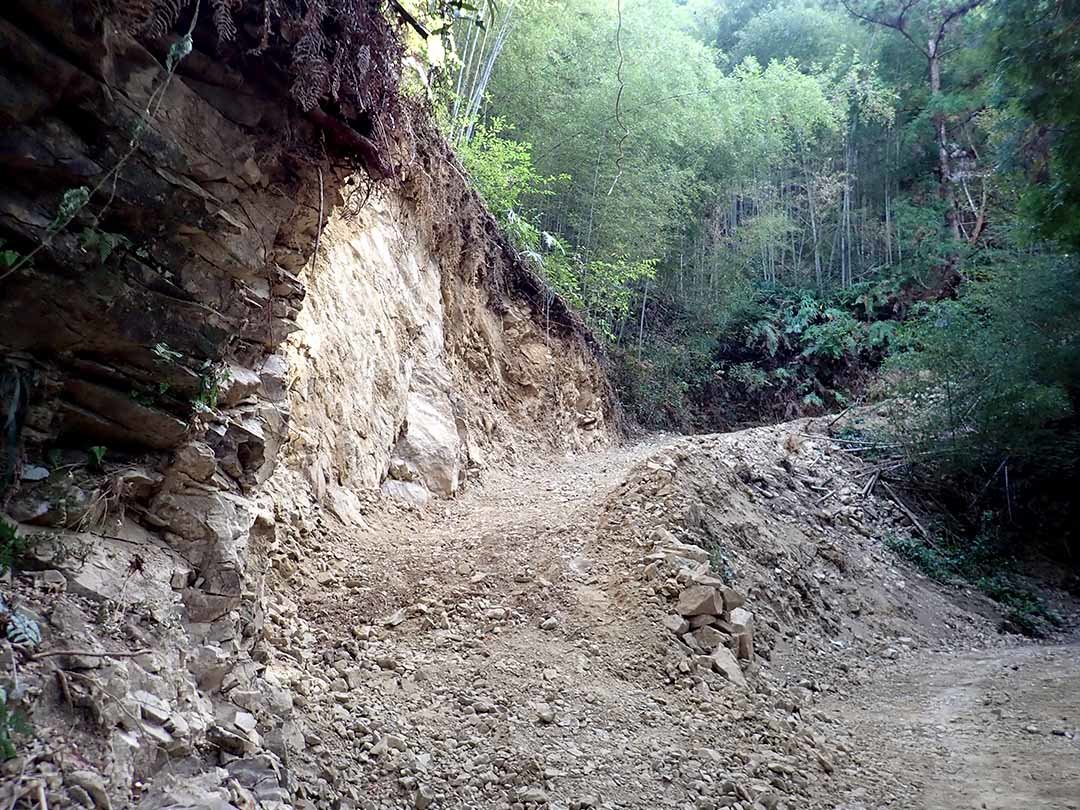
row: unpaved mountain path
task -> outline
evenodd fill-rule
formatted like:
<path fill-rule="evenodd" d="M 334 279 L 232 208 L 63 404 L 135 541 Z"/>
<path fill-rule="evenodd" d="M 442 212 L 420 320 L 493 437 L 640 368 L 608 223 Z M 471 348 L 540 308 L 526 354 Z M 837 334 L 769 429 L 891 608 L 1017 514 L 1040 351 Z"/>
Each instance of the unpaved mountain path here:
<path fill-rule="evenodd" d="M 659 451 L 669 440 L 661 435 L 592 453 L 551 453 L 522 464 L 493 469 L 454 500 L 434 503 L 424 514 L 407 511 L 377 516 L 371 531 L 353 533 L 334 546 L 339 561 L 338 569 L 354 580 L 367 579 L 373 586 L 361 589 L 362 601 L 350 600 L 347 607 L 373 618 L 412 597 L 423 600 L 467 584 L 478 590 L 510 591 L 538 575 L 546 580 L 561 579 L 567 573 L 580 578 L 591 563 L 581 559 L 587 538 L 606 497 L 634 465 Z M 331 590 L 316 594 L 331 609 L 342 607 L 339 593 Z"/>
<path fill-rule="evenodd" d="M 302 699 L 319 728 L 314 752 L 327 779 L 349 784 L 357 807 L 492 808 L 651 808 L 760 810 L 906 808 L 1075 808 L 1080 794 L 1080 742 L 1071 736 L 1080 724 L 1080 647 L 1024 647 L 948 653 L 923 651 L 867 668 L 854 649 L 843 653 L 865 676 L 817 697 L 798 687 L 799 671 L 773 672 L 765 663 L 758 686 L 742 691 L 724 680 L 676 688 L 670 674 L 682 656 L 660 621 L 666 609 L 642 596 L 642 538 L 606 528 L 612 502 L 634 470 L 660 469 L 673 452 L 670 437 L 652 437 L 634 444 L 579 455 L 551 454 L 489 472 L 458 499 L 418 510 L 373 511 L 365 529 L 328 534 L 311 550 L 333 564 L 297 602 L 302 627 L 291 656 L 309 662 L 308 675 L 328 681 Z M 784 444 L 783 428 L 754 439 L 770 448 Z M 620 504 L 621 514 L 654 508 L 647 498 Z M 719 438 L 721 455 L 740 437 Z M 785 696 L 801 692 L 802 708 Z"/>
<path fill-rule="evenodd" d="M 1080 644 L 1057 646 L 1028 646 L 969 652 L 932 653 L 878 673 L 873 680 L 832 705 L 841 717 L 855 728 L 856 738 L 881 760 L 922 784 L 907 806 L 914 808 L 993 810 L 1067 810 L 1080 806 Z"/>

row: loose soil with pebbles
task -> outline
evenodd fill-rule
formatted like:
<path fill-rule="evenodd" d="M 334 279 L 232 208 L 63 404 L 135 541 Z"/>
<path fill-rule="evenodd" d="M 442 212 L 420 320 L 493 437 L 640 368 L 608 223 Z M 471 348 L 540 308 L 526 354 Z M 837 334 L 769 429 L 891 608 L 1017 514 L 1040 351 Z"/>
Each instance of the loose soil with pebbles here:
<path fill-rule="evenodd" d="M 826 422 L 806 421 L 710 437 L 655 437 L 593 454 L 543 457 L 487 473 L 463 496 L 423 511 L 372 499 L 362 527 L 343 529 L 312 510 L 300 511 L 271 559 L 275 576 L 267 619 L 270 671 L 292 689 L 304 730 L 303 751 L 288 764 L 298 773 L 295 806 L 378 808 L 676 808 L 1069 807 L 1077 757 L 1076 648 L 1037 647 L 998 633 L 992 608 L 967 594 L 962 600 L 911 570 L 884 548 L 885 537 L 912 531 L 898 504 L 863 491 L 871 473 L 828 437 Z M 689 587 L 715 588 L 729 597 L 712 615 L 679 616 Z M 993 702 L 1000 691 L 1016 700 L 996 715 Z"/>

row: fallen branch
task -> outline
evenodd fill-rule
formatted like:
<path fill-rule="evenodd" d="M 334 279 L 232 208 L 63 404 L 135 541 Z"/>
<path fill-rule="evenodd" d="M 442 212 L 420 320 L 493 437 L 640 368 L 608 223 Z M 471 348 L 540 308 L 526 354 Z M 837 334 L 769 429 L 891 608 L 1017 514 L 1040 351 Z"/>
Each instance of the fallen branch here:
<path fill-rule="evenodd" d="M 74 704 L 67 678 L 63 671 L 56 667 L 53 671 L 66 704 L 70 710 L 73 710 Z"/>
<path fill-rule="evenodd" d="M 415 16 L 411 13 L 397 0 L 391 0 L 391 4 L 394 8 L 394 12 L 416 31 L 425 41 L 431 36 L 431 33 L 419 22 Z"/>
<path fill-rule="evenodd" d="M 830 428 L 838 421 L 850 411 L 851 411 L 853 406 L 848 406 L 839 413 L 829 422 L 827 427 Z"/>
<path fill-rule="evenodd" d="M 879 480 L 881 474 L 881 470 L 877 470 L 870 476 L 869 480 L 862 490 L 861 494 L 863 498 L 868 497 Z"/>
<path fill-rule="evenodd" d="M 819 505 L 821 504 L 836 494 L 836 488 L 827 492 L 822 496 L 815 501 L 815 505 Z"/>
<path fill-rule="evenodd" d="M 899 497 L 886 481 L 882 479 L 880 482 L 890 497 L 913 524 L 929 545 L 933 546 L 928 532 L 918 519 L 914 513 Z"/>
<path fill-rule="evenodd" d="M 835 437 L 828 434 L 799 431 L 796 435 L 806 436 L 806 437 L 822 439 L 839 444 L 853 445 L 860 449 L 871 449 L 894 448 L 902 447 L 899 443 L 881 443 L 869 440 Z"/>

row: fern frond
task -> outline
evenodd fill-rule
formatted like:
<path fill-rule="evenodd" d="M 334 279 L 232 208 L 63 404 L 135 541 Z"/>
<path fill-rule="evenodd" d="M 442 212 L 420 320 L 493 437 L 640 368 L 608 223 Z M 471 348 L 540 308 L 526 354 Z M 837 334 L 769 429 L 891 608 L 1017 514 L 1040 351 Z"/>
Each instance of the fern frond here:
<path fill-rule="evenodd" d="M 211 0 L 212 14 L 215 27 L 220 42 L 233 41 L 238 33 L 233 16 L 233 12 L 239 10 L 242 4 L 242 0 Z"/>

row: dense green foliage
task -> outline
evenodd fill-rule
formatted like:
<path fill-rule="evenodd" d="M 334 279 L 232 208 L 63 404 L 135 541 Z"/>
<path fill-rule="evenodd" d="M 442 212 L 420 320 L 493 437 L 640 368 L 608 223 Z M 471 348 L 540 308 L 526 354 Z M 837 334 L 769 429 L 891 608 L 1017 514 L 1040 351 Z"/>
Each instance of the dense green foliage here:
<path fill-rule="evenodd" d="M 618 386 L 629 411 L 641 423 L 691 430 L 717 429 L 845 407 L 861 397 L 881 366 L 906 406 L 892 428 L 917 470 L 968 494 L 965 509 L 1035 514 L 1040 496 L 1078 481 L 1078 275 L 1071 251 L 1080 246 L 1080 43 L 1080 3 L 1070 0 L 625 0 L 508 0 L 475 31 L 457 32 L 459 59 L 448 75 L 453 89 L 442 115 L 467 169 L 518 247 L 608 340 Z"/>
<path fill-rule="evenodd" d="M 1017 267 L 1015 255 L 1006 251 L 1000 261 L 986 264 L 979 279 L 968 284 L 962 297 L 928 304 L 902 330 L 904 348 L 893 355 L 889 365 L 898 372 L 902 391 L 909 391 L 921 404 L 904 428 L 911 441 L 933 454 L 937 463 L 990 472 L 1007 459 L 1015 465 L 1038 469 L 1038 474 L 1055 477 L 1068 473 L 1080 457 L 1080 436 L 1064 443 L 1055 426 L 1074 417 L 1074 405 L 1080 403 L 1080 332 L 1080 270 L 1074 260 L 1058 256 L 1035 256 Z M 927 386 L 923 379 L 932 371 L 933 386 Z"/>
<path fill-rule="evenodd" d="M 997 0 L 991 20 L 993 53 L 999 68 L 995 75 L 996 103 L 1013 117 L 1006 137 L 1014 139 L 1009 145 L 1013 156 L 1041 181 L 1026 187 L 1021 194 L 1029 216 L 1044 237 L 1058 239 L 1076 249 L 1080 248 L 1080 105 L 1076 96 L 1080 83 L 1080 2 L 1076 0 Z"/>

